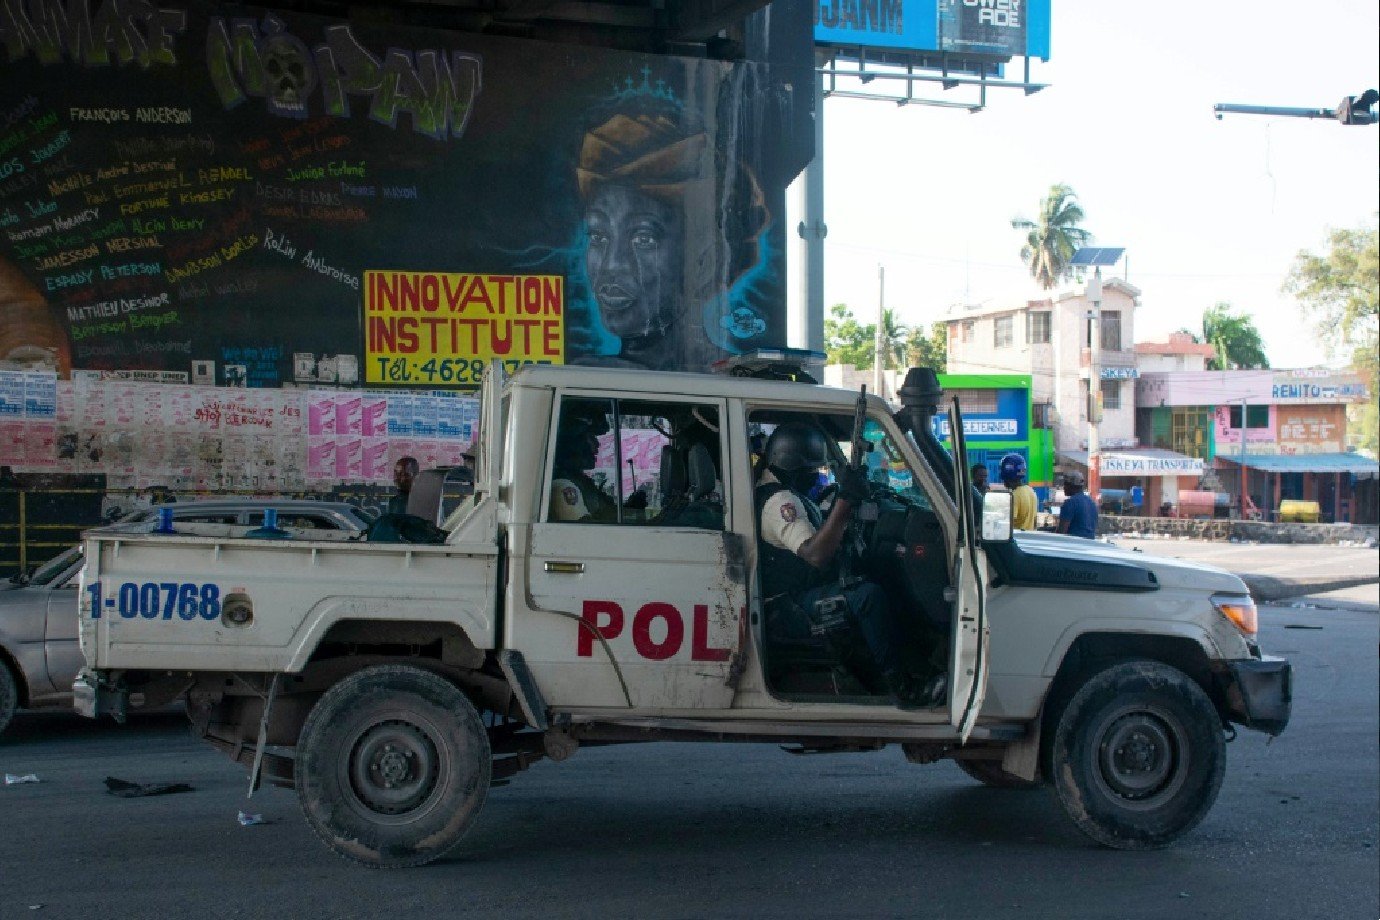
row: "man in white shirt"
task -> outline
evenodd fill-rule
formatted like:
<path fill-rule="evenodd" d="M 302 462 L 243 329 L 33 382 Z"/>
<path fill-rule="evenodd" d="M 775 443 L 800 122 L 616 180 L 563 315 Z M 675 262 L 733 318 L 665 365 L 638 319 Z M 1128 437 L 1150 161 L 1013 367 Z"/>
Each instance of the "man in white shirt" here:
<path fill-rule="evenodd" d="M 823 433 L 815 426 L 791 423 L 778 426 L 768 439 L 759 468 L 755 498 L 759 522 L 759 556 L 764 600 L 778 611 L 783 597 L 793 603 L 785 605 L 804 612 L 806 623 L 769 612 L 768 625 L 791 639 L 811 637 L 837 639 L 854 629 L 862 638 L 883 681 L 902 709 L 928 708 L 943 702 L 944 688 L 942 678 L 923 685 L 905 670 L 901 654 L 904 637 L 879 585 L 866 581 L 846 585 L 839 583 L 839 551 L 853 511 L 869 494 L 865 472 L 845 466 L 838 471 L 838 492 L 827 518 L 807 496 L 820 468 L 828 466 L 828 449 Z"/>

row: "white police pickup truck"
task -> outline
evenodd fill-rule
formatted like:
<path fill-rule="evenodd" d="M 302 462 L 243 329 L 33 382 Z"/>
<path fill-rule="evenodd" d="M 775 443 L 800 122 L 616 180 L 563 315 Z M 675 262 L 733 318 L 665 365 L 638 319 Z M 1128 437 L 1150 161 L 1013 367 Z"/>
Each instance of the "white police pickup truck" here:
<path fill-rule="evenodd" d="M 1218 570 L 1053 534 L 1010 534 L 1008 495 L 973 499 L 960 438 L 953 461 L 931 434 L 941 393 L 932 371 L 911 370 L 896 413 L 876 397 L 762 376 L 683 375 L 593 368 L 530 367 L 505 380 L 495 368 L 484 381 L 474 498 L 441 544 L 260 540 L 237 536 L 88 533 L 80 603 L 80 636 L 87 667 L 76 686 L 78 709 L 92 717 L 185 698 L 197 733 L 250 770 L 250 781 L 295 785 L 308 822 L 335 852 L 373 866 L 415 866 L 441 856 L 466 834 L 493 784 L 544 757 L 564 761 L 585 744 L 662 740 L 771 742 L 810 752 L 875 750 L 897 743 L 916 764 L 952 759 L 977 780 L 995 786 L 1050 786 L 1077 827 L 1102 844 L 1126 849 L 1163 846 L 1197 825 L 1215 801 L 1226 768 L 1225 742 L 1238 725 L 1278 734 L 1290 716 L 1290 667 L 1257 647 L 1254 604 L 1240 579 Z M 880 585 L 911 663 L 947 672 L 946 691 L 905 707 L 868 666 L 844 616 L 829 633 L 789 628 L 790 606 L 762 596 L 756 491 L 762 436 L 787 422 L 823 431 L 836 474 L 861 448 L 870 495 L 854 509 L 839 551 L 844 576 Z M 415 487 L 410 511 L 427 502 L 425 481 Z M 949 430 L 963 431 L 955 404 Z"/>

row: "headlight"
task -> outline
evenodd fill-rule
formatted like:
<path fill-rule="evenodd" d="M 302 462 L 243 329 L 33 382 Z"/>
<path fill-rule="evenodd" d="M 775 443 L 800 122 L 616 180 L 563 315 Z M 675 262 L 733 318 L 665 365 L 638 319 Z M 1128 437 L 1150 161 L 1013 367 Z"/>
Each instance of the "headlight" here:
<path fill-rule="evenodd" d="M 1214 595 L 1211 599 L 1213 605 L 1218 612 L 1234 624 L 1240 632 L 1249 637 L 1256 636 L 1258 625 L 1257 608 L 1253 599 L 1248 595 Z"/>

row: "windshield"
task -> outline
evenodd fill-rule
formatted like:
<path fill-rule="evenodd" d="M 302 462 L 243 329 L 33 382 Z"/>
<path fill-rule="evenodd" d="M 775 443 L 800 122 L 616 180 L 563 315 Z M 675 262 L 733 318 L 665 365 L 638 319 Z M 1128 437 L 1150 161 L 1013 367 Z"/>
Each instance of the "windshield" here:
<path fill-rule="evenodd" d="M 863 437 L 872 444 L 872 449 L 865 457 L 870 482 L 888 486 L 897 497 L 913 503 L 926 510 L 933 510 L 929 497 L 919 485 L 911 468 L 899 446 L 885 427 L 876 419 L 870 418 L 864 423 Z M 851 453 L 851 442 L 839 440 L 838 447 L 844 458 L 849 458 Z"/>
<path fill-rule="evenodd" d="M 76 546 L 69 549 L 40 566 L 34 573 L 28 583 L 34 586 L 40 586 L 47 585 L 63 574 L 81 555 L 81 546 Z"/>

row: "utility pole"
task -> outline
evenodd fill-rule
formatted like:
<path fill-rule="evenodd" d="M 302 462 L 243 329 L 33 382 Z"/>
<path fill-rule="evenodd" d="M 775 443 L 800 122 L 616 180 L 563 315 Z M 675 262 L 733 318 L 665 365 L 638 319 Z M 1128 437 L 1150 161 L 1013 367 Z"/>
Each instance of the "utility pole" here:
<path fill-rule="evenodd" d="M 1243 396 L 1241 400 L 1241 416 L 1239 433 L 1241 439 L 1239 455 L 1240 490 L 1240 498 L 1241 520 L 1247 520 L 1248 492 L 1246 458 L 1247 446 L 1246 442 L 1247 432 L 1247 397 Z"/>
<path fill-rule="evenodd" d="M 1100 309 L 1103 293 L 1100 266 L 1096 266 L 1093 278 L 1087 284 L 1086 295 L 1091 304 L 1088 316 L 1089 376 L 1088 385 L 1088 494 L 1096 503 L 1100 500 L 1100 459 L 1098 429 L 1102 414 L 1100 364 Z"/>
<path fill-rule="evenodd" d="M 879 264 L 878 270 L 879 276 L 879 294 L 874 341 L 874 373 L 873 392 L 886 399 L 887 395 L 884 386 L 884 366 L 885 362 L 884 339 L 885 290 L 884 271 L 884 266 Z"/>

